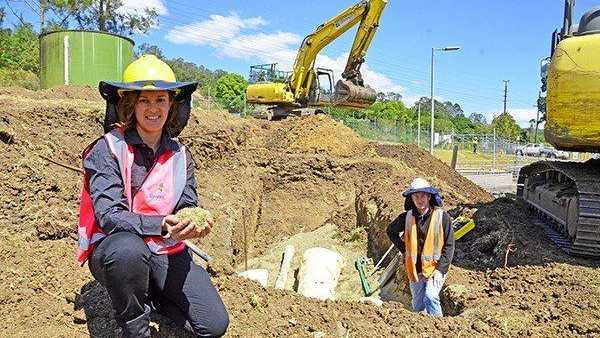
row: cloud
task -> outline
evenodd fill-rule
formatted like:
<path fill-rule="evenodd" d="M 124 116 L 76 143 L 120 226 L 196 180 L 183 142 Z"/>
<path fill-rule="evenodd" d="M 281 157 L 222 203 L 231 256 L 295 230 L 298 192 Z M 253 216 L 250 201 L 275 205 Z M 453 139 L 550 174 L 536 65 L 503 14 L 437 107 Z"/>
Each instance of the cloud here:
<path fill-rule="evenodd" d="M 265 20 L 260 17 L 255 17 L 244 19 L 240 18 L 236 13 L 229 16 L 212 15 L 206 20 L 182 26 L 177 26 L 167 32 L 165 38 L 169 41 L 178 44 L 203 45 L 209 45 L 218 49 L 224 48 L 233 39 L 238 36 L 243 29 L 254 29 L 267 24 Z"/>
<path fill-rule="evenodd" d="M 146 9 L 154 9 L 160 15 L 167 15 L 168 11 L 165 5 L 162 0 L 123 0 L 123 6 L 121 10 L 125 13 L 136 13 L 142 11 Z"/>
<path fill-rule="evenodd" d="M 411 107 L 423 96 L 407 95 L 403 95 L 402 97 L 402 101 L 406 107 Z M 422 108 L 423 110 L 423 107 Z"/>
<path fill-rule="evenodd" d="M 187 25 L 174 27 L 165 36 L 166 40 L 178 44 L 186 44 L 198 46 L 209 46 L 215 49 L 221 55 L 232 58 L 247 59 L 254 59 L 264 63 L 278 63 L 279 70 L 291 70 L 299 47 L 302 41 L 302 37 L 296 33 L 278 31 L 273 33 L 258 32 L 254 33 L 248 31 L 268 24 L 262 17 L 242 18 L 235 13 L 228 16 L 212 15 L 206 20 Z M 372 69 L 366 63 L 361 66 L 361 72 L 366 83 L 378 91 L 402 93 L 405 89 L 387 76 Z M 320 53 L 315 62 L 316 67 L 328 68 L 333 70 L 336 79 L 340 79 L 348 57 L 348 53 L 333 57 Z"/>
<path fill-rule="evenodd" d="M 227 43 L 221 46 L 220 52 L 227 56 L 235 58 L 248 58 L 255 57 L 259 59 L 263 62 L 271 63 L 276 62 L 284 69 L 291 69 L 293 63 L 297 52 L 291 47 L 300 45 L 301 40 L 300 36 L 292 33 L 284 32 L 279 32 L 267 34 L 262 32 L 254 35 L 240 35 L 233 38 Z"/>

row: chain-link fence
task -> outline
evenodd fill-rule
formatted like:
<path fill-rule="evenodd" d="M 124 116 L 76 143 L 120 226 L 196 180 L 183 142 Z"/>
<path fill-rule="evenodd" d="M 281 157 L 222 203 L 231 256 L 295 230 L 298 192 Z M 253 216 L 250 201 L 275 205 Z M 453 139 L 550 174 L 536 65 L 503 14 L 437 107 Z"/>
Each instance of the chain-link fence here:
<path fill-rule="evenodd" d="M 457 170 L 468 172 L 479 172 L 483 171 L 500 172 L 513 172 L 525 164 L 533 162 L 537 158 L 529 158 L 515 155 L 519 143 L 504 139 L 494 134 L 468 134 L 434 133 L 435 156 L 446 163 L 451 164 L 452 148 L 456 145 L 458 149 Z M 374 121 L 349 117 L 333 116 L 333 118 L 351 128 L 361 136 L 374 141 L 410 144 L 415 144 L 424 149 L 429 149 L 430 139 L 429 124 L 419 132 L 417 128 L 393 121 Z"/>
<path fill-rule="evenodd" d="M 377 141 L 399 143 L 415 143 L 417 139 L 418 133 L 416 129 L 409 128 L 402 124 L 395 121 L 371 121 L 367 119 L 360 119 L 351 117 L 331 116 L 336 120 L 353 129 L 356 133 L 365 138 Z M 425 134 L 424 132 L 421 136 L 423 138 Z M 426 145 L 429 145 L 428 139 Z"/>

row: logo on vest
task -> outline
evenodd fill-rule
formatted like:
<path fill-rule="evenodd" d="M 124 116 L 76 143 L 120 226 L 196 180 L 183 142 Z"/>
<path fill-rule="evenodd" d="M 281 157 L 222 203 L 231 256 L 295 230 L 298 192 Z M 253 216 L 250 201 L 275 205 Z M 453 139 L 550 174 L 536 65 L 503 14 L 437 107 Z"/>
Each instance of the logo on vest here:
<path fill-rule="evenodd" d="M 164 200 L 166 197 L 166 192 L 165 194 L 164 189 L 165 191 L 163 183 L 159 183 L 159 184 L 156 190 L 147 196 L 148 200 Z"/>

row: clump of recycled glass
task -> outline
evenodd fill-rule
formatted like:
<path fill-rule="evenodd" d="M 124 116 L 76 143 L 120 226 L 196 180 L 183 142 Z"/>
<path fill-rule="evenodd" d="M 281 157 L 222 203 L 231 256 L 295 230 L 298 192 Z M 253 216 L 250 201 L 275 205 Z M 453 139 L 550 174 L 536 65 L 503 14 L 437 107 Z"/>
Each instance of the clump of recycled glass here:
<path fill-rule="evenodd" d="M 190 219 L 192 223 L 194 223 L 198 229 L 196 230 L 200 231 L 207 227 L 207 222 L 213 219 L 211 214 L 208 210 L 198 207 L 191 207 L 189 208 L 185 208 L 180 210 L 176 213 L 176 217 L 182 220 L 186 219 Z"/>

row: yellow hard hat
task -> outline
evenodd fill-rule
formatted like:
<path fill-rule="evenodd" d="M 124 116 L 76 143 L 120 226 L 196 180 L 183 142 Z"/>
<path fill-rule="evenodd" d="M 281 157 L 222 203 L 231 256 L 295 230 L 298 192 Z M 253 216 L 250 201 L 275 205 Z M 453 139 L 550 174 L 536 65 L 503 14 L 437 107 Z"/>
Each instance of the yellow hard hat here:
<path fill-rule="evenodd" d="M 155 81 L 176 82 L 176 78 L 174 73 L 169 65 L 158 58 L 154 55 L 147 54 L 142 56 L 128 65 L 123 74 L 123 82 L 127 83 L 131 82 L 146 81 Z"/>
<path fill-rule="evenodd" d="M 105 133 L 111 129 L 114 123 L 118 122 L 116 112 L 118 103 L 123 93 L 129 91 L 160 90 L 166 90 L 173 93 L 174 101 L 178 102 L 176 114 L 176 118 L 178 122 L 179 128 L 170 130 L 171 136 L 177 136 L 186 124 L 190 114 L 191 108 L 191 95 L 197 89 L 198 82 L 177 82 L 173 71 L 168 64 L 153 55 L 144 55 L 139 58 L 128 65 L 123 74 L 123 82 L 104 81 L 100 81 L 99 86 L 99 90 L 102 97 L 106 100 L 107 104 L 106 114 L 104 124 Z"/>

